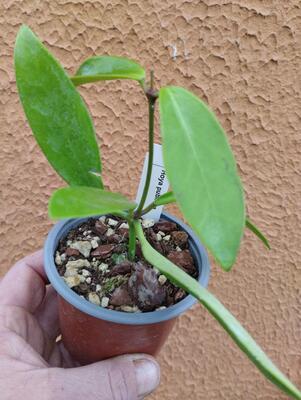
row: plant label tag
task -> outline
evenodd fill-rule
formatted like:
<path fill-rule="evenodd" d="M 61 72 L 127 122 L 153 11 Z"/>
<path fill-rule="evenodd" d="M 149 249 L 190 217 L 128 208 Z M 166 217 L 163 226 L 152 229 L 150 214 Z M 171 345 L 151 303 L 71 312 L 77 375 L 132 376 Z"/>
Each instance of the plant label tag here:
<path fill-rule="evenodd" d="M 168 192 L 169 187 L 169 183 L 167 178 L 165 169 L 163 161 L 162 146 L 158 144 L 154 144 L 153 166 L 150 184 L 149 189 L 144 206 L 144 208 L 154 201 L 158 197 Z M 136 200 L 138 205 L 142 196 L 142 195 L 147 173 L 148 161 L 148 152 L 145 158 L 141 177 L 137 193 Z M 147 219 L 159 220 L 164 206 L 159 206 L 145 214 L 142 218 Z"/>

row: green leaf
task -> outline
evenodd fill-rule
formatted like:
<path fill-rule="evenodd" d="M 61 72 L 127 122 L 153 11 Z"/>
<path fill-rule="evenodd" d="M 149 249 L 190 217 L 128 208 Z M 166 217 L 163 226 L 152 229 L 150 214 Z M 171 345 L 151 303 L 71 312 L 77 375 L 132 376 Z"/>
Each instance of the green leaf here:
<path fill-rule="evenodd" d="M 127 58 L 114 56 L 95 56 L 86 60 L 80 67 L 76 73 L 76 75 L 71 78 L 73 82 L 76 86 L 82 84 L 105 80 L 128 79 L 136 80 L 143 83 L 145 76 L 145 70 L 137 63 Z"/>
<path fill-rule="evenodd" d="M 211 110 L 193 94 L 182 88 L 176 87 L 166 87 L 159 91 L 161 128 L 163 139 L 163 153 L 167 175 L 180 208 L 184 216 L 217 260 L 225 270 L 229 270 L 236 259 L 245 225 L 245 212 L 243 191 L 236 167 L 235 160 L 223 130 Z"/>
<path fill-rule="evenodd" d="M 54 219 L 58 219 L 82 217 L 87 217 L 96 215 L 113 213 L 117 215 L 126 210 L 134 210 L 136 206 L 136 203 L 130 201 L 121 194 L 90 187 L 84 187 L 68 187 L 59 189 L 53 193 L 49 203 L 49 216 Z"/>
<path fill-rule="evenodd" d="M 164 194 L 155 199 L 154 204 L 154 206 L 159 206 L 171 203 L 176 202 L 176 200 L 175 196 L 173 192 L 168 192 Z"/>
<path fill-rule="evenodd" d="M 58 62 L 48 51 L 28 27 L 22 25 L 17 37 L 15 47 L 15 65 L 17 85 L 26 116 L 37 141 L 49 162 L 65 181 L 72 185 L 103 187 L 101 179 L 90 174 L 89 170 L 95 170 L 101 173 L 101 166 L 98 147 L 91 118 L 82 99 L 64 70 Z"/>
<path fill-rule="evenodd" d="M 136 234 L 141 244 L 142 252 L 146 260 L 154 266 L 169 279 L 175 284 L 191 294 L 200 301 L 232 338 L 239 347 L 268 379 L 286 393 L 296 399 L 301 400 L 301 393 L 277 367 L 273 363 L 257 344 L 247 331 L 241 325 L 227 309 L 208 291 L 203 287 L 193 278 L 186 273 L 159 253 L 149 244 L 144 236 L 141 224 L 137 221 L 135 223 Z"/>
<path fill-rule="evenodd" d="M 269 242 L 262 232 L 247 218 L 246 221 L 246 227 L 254 233 L 264 244 L 268 249 L 271 249 Z"/>

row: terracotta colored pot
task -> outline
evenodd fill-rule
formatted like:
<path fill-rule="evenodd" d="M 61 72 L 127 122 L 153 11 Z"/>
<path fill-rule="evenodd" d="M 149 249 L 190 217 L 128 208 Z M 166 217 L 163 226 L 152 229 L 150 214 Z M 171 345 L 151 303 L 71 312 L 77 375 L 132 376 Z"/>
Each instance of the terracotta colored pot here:
<path fill-rule="evenodd" d="M 68 287 L 58 273 L 54 261 L 54 256 L 59 240 L 67 234 L 71 229 L 84 222 L 87 218 L 73 219 L 62 221 L 55 225 L 50 232 L 45 242 L 44 253 L 45 270 L 51 283 L 59 295 L 59 309 L 60 325 L 64 344 L 72 356 L 82 364 L 86 364 L 123 354 L 136 353 L 145 353 L 154 355 L 158 353 L 171 331 L 177 317 L 188 309 L 195 303 L 195 299 L 190 295 L 178 303 L 163 310 L 143 313 L 128 313 L 106 309 L 91 303 L 79 296 Z M 209 280 L 210 267 L 206 251 L 189 227 L 173 216 L 163 213 L 161 218 L 175 222 L 189 235 L 189 246 L 199 271 L 199 283 L 206 287 Z"/>

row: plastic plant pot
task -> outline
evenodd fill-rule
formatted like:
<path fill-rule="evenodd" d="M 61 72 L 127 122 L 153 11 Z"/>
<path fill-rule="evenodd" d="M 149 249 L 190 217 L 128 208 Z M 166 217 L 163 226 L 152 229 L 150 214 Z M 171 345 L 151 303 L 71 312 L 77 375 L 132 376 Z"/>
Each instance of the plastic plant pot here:
<path fill-rule="evenodd" d="M 190 294 L 176 304 L 163 310 L 141 313 L 129 313 L 107 309 L 93 304 L 82 298 L 70 289 L 59 274 L 54 263 L 54 256 L 59 240 L 65 236 L 71 229 L 84 222 L 88 218 L 64 220 L 56 224 L 49 233 L 44 246 L 44 257 L 45 269 L 49 280 L 58 294 L 59 314 L 62 337 L 65 346 L 73 358 L 82 364 L 87 364 L 123 354 L 138 353 L 146 353 L 152 355 L 157 355 L 167 338 L 173 327 L 177 317 L 190 308 L 196 301 Z M 166 213 L 162 213 L 161 218 L 178 224 L 189 235 L 189 246 L 199 272 L 198 282 L 206 288 L 209 280 L 210 268 L 207 252 L 190 228 L 178 219 Z"/>

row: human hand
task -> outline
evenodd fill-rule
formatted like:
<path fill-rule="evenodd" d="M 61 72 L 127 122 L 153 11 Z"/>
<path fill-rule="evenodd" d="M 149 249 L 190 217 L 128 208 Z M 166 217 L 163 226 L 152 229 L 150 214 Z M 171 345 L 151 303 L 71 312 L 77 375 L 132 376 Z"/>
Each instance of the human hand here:
<path fill-rule="evenodd" d="M 64 347 L 61 341 L 56 342 L 59 332 L 58 315 L 56 299 L 56 294 L 51 286 L 46 287 L 47 280 L 43 267 L 42 251 L 39 251 L 19 261 L 5 276 L 0 283 L 0 391 L 2 400 L 30 399 L 49 400 L 140 400 L 155 389 L 159 382 L 159 366 L 153 358 L 147 355 L 127 355 L 85 366 L 79 366 L 70 356 Z"/>

